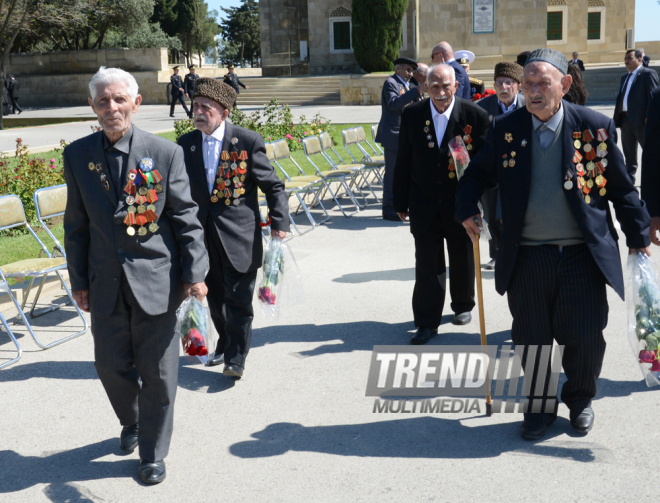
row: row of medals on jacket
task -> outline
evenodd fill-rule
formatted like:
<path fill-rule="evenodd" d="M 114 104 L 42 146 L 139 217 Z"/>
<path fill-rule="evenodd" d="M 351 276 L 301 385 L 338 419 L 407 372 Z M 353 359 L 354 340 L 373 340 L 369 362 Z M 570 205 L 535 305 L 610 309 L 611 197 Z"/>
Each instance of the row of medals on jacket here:
<path fill-rule="evenodd" d="M 607 181 L 603 175 L 608 164 L 606 157 L 607 153 L 607 146 L 606 141 L 609 136 L 605 128 L 597 129 L 597 139 L 600 143 L 595 147 L 590 143 L 594 138 L 591 130 L 587 129 L 581 132 L 579 131 L 573 133 L 575 152 L 573 159 L 577 176 L 577 184 L 581 194 L 587 204 L 590 204 L 591 200 L 590 192 L 596 187 L 599 189 L 599 194 L 601 197 L 606 195 L 606 187 Z M 575 175 L 572 170 L 568 170 L 565 176 L 564 188 L 570 191 L 573 187 L 573 183 L 572 179 Z M 583 159 L 587 160 L 586 167 L 583 162 Z M 597 157 L 601 160 L 594 162 Z"/>
<path fill-rule="evenodd" d="M 472 126 L 468 125 L 463 129 L 464 135 L 462 138 L 465 144 L 468 151 L 471 151 L 473 147 L 471 134 Z M 427 134 L 427 140 L 429 140 L 428 148 L 434 148 L 436 144 L 432 141 L 433 137 L 430 133 L 430 122 L 431 121 L 427 120 L 423 129 L 425 134 Z M 454 160 L 449 151 L 448 156 L 449 156 L 448 167 L 449 173 L 448 175 L 451 180 L 456 177 Z"/>
<path fill-rule="evenodd" d="M 139 164 L 139 169 L 133 169 L 128 172 L 128 180 L 124 190 L 127 195 L 125 201 L 128 206 L 124 222 L 127 226 L 126 233 L 133 237 L 136 233 L 135 225 L 139 225 L 137 234 L 144 237 L 147 233 L 147 229 L 154 234 L 160 228 L 156 223 L 157 218 L 155 203 L 158 199 L 157 194 L 161 193 L 163 189 L 160 183 L 162 177 L 158 171 L 153 168 L 153 161 L 149 158 L 143 158 Z M 88 166 L 90 170 L 95 170 L 99 175 L 105 190 L 109 190 L 109 183 L 106 176 L 102 171 L 103 167 L 101 163 L 94 164 L 90 162 Z"/>
<path fill-rule="evenodd" d="M 219 163 L 216 174 L 216 188 L 212 190 L 211 202 L 216 203 L 223 198 L 225 205 L 235 204 L 237 207 L 240 203 L 239 196 L 245 193 L 244 183 L 248 156 L 246 151 L 235 152 L 221 151 L 221 163 Z M 234 188 L 231 190 L 232 184 Z M 240 159 L 240 164 L 237 163 Z"/>

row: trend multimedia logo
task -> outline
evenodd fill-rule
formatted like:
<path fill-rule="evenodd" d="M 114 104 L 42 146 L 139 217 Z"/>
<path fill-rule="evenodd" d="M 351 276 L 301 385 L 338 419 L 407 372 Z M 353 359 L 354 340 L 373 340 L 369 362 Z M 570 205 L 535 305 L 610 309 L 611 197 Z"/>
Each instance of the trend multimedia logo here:
<path fill-rule="evenodd" d="M 493 412 L 553 412 L 555 407 L 564 346 L 517 346 L 514 350 L 511 345 L 462 346 L 426 346 L 422 347 L 396 346 L 374 346 L 367 384 L 366 396 L 377 397 L 374 403 L 373 412 L 386 413 L 440 413 L 481 412 L 479 397 L 493 396 L 492 407 Z"/>

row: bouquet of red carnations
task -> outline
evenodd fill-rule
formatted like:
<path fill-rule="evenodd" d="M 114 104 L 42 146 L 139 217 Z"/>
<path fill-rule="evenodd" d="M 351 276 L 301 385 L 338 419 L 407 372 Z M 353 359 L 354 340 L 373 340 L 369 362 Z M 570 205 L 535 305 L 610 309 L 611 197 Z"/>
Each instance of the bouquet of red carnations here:
<path fill-rule="evenodd" d="M 631 290 L 628 295 L 629 309 L 629 338 L 635 357 L 638 358 L 640 368 L 649 387 L 660 385 L 660 290 L 656 273 L 653 269 L 651 260 L 644 254 L 639 251 L 630 255 L 628 265 L 631 272 L 629 283 Z"/>
<path fill-rule="evenodd" d="M 208 361 L 209 352 L 215 350 L 210 345 L 208 311 L 196 297 L 191 296 L 185 299 L 177 311 L 177 322 L 175 327 L 175 331 L 181 339 L 183 349 L 185 354 L 189 357 L 188 360 L 193 362 L 198 361 L 206 365 Z"/>
<path fill-rule="evenodd" d="M 258 297 L 262 311 L 268 318 L 279 317 L 280 305 L 292 305 L 302 301 L 302 287 L 296 262 L 287 245 L 279 239 L 271 239 L 266 246 L 261 274 L 260 285 L 258 289 Z"/>

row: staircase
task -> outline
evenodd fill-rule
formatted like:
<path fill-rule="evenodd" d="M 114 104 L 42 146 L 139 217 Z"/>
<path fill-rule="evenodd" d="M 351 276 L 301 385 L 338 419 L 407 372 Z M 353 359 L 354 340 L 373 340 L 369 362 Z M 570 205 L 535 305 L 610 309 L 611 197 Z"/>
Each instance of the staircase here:
<path fill-rule="evenodd" d="M 241 82 L 251 89 L 241 89 L 237 102 L 238 106 L 262 106 L 274 98 L 281 104 L 296 105 L 341 105 L 340 90 L 340 76 L 306 76 L 304 77 L 249 77 L 241 78 Z"/>

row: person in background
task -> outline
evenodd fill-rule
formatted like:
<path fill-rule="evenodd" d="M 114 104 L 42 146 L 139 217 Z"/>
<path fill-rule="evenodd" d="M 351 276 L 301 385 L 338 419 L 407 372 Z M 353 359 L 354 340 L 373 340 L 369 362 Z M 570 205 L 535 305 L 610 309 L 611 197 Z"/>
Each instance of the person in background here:
<path fill-rule="evenodd" d="M 228 67 L 228 74 L 224 76 L 223 83 L 230 86 L 235 91 L 236 95 L 236 99 L 240 93 L 239 86 L 249 90 L 249 86 L 244 85 L 239 78 L 235 71 L 234 65 L 230 64 Z M 233 104 L 233 109 L 236 109 L 236 100 L 235 100 Z"/>
<path fill-rule="evenodd" d="M 456 76 L 456 82 L 458 82 L 458 88 L 456 94 L 459 97 L 467 100 L 471 100 L 470 89 L 470 83 L 468 75 L 464 68 L 456 61 L 454 52 L 450 44 L 446 40 L 438 43 L 433 47 L 431 57 L 432 63 L 436 64 L 443 63 L 449 65 L 454 69 Z"/>
<path fill-rule="evenodd" d="M 459 63 L 465 70 L 468 75 L 470 84 L 470 99 L 474 99 L 475 95 L 483 96 L 485 90 L 485 86 L 483 81 L 474 77 L 469 77 L 470 69 L 470 65 L 475 61 L 476 57 L 472 51 L 464 50 L 460 50 L 453 53 Z"/>
<path fill-rule="evenodd" d="M 191 98 L 191 109 L 192 107 L 192 96 L 194 95 L 195 87 L 195 81 L 200 78 L 198 74 L 196 74 L 196 69 L 195 65 L 189 65 L 189 73 L 185 76 L 184 81 L 184 90 L 186 98 Z"/>
<path fill-rule="evenodd" d="M 578 59 L 578 52 L 573 52 L 572 55 L 572 60 L 568 63 L 571 63 L 577 65 L 580 71 L 585 71 L 585 68 L 582 60 Z"/>
<path fill-rule="evenodd" d="M 183 82 L 179 74 L 179 66 L 174 66 L 172 69 L 174 73 L 171 79 L 171 94 L 170 117 L 174 117 L 174 110 L 177 100 L 181 104 L 187 116 L 190 118 L 192 117 L 192 112 L 188 110 L 184 98 L 185 91 Z"/>
<path fill-rule="evenodd" d="M 586 105 L 588 94 L 582 78 L 582 73 L 577 65 L 571 62 L 568 64 L 568 74 L 573 78 L 572 83 L 568 93 L 564 96 L 564 100 L 574 104 L 583 106 Z"/>
<path fill-rule="evenodd" d="M 639 48 L 638 50 L 641 52 L 642 56 L 642 64 L 644 67 L 648 67 L 650 62 L 650 57 L 647 55 L 645 55 L 645 51 L 644 48 Z"/>
<path fill-rule="evenodd" d="M 10 74 L 7 86 L 9 97 L 11 101 L 11 105 L 12 109 L 11 113 L 14 114 L 18 113 L 18 114 L 22 113 L 22 110 L 18 104 L 18 100 L 20 96 L 20 85 L 18 81 Z"/>
<path fill-rule="evenodd" d="M 428 70 L 429 66 L 423 63 L 418 63 L 417 69 L 413 72 L 413 76 L 410 81 L 410 84 L 420 88 L 420 97 L 415 98 L 414 102 L 421 101 L 424 97 L 424 93 L 426 89 L 426 82 Z"/>
<path fill-rule="evenodd" d="M 645 143 L 643 147 L 642 160 L 641 197 L 646 203 L 648 211 L 651 217 L 650 238 L 655 245 L 660 246 L 660 240 L 657 235 L 660 230 L 660 114 L 660 86 L 652 92 L 648 108 L 645 137 Z"/>

